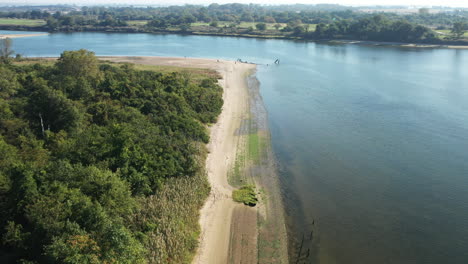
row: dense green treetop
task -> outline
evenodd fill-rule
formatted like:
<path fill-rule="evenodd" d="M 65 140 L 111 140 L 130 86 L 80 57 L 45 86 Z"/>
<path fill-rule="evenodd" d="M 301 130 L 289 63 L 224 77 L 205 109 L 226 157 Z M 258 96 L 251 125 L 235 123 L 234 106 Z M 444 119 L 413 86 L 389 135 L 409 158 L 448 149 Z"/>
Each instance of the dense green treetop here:
<path fill-rule="evenodd" d="M 179 263 L 188 250 L 193 250 L 197 238 L 182 226 L 170 236 L 177 238 L 182 246 L 171 249 L 169 244 L 150 244 L 167 238 L 173 223 L 185 223 L 188 214 L 167 222 L 169 204 L 159 211 L 162 215 L 155 214 L 142 218 L 151 208 L 168 202 L 157 198 L 171 192 L 165 184 L 173 179 L 189 179 L 201 171 L 199 144 L 209 141 L 205 124 L 215 121 L 222 107 L 222 90 L 215 79 L 194 81 L 179 73 L 163 73 L 135 70 L 132 65 L 117 66 L 99 63 L 92 51 L 81 50 L 64 52 L 53 66 L 39 64 L 31 65 L 0 64 L 0 211 L 0 262 L 5 263 L 133 263 Z M 185 209 L 196 215 L 203 197 L 193 185 L 190 190 L 201 200 L 184 201 L 188 204 L 194 203 L 193 209 Z M 179 238 L 176 232 L 186 232 L 188 237 Z M 165 257 L 155 257 L 155 248 L 160 253 Z"/>
<path fill-rule="evenodd" d="M 320 39 L 326 39 L 347 38 L 363 40 L 405 42 L 429 42 L 433 43 L 438 41 L 433 31 L 426 27 L 422 26 L 403 20 L 393 21 L 382 15 L 377 15 L 367 18 L 362 18 L 355 21 L 345 20 L 337 21 L 327 25 L 323 23 L 317 25 L 315 32 L 309 33 L 304 33 L 305 37 Z"/>

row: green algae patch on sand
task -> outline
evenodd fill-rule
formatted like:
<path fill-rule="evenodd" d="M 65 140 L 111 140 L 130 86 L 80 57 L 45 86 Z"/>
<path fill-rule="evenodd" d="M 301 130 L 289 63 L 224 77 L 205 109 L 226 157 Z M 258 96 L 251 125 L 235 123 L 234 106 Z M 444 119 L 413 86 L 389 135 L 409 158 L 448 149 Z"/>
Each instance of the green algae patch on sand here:
<path fill-rule="evenodd" d="M 253 162 L 254 164 L 258 164 L 262 161 L 264 161 L 267 154 L 267 152 L 266 154 L 268 138 L 269 139 L 265 133 L 260 131 L 255 132 L 257 133 L 250 133 L 248 136 L 248 150 L 249 160 Z"/>
<path fill-rule="evenodd" d="M 249 156 L 252 161 L 256 163 L 258 163 L 260 159 L 259 137 L 258 133 L 251 133 L 253 134 L 249 134 L 248 140 L 248 144 Z"/>

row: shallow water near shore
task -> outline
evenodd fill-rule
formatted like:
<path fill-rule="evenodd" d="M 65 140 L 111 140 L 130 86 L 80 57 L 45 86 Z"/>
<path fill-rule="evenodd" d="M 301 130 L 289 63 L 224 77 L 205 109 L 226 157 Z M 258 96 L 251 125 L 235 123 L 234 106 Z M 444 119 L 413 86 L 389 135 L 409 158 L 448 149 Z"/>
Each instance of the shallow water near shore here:
<path fill-rule="evenodd" d="M 441 49 L 408 49 L 393 47 L 368 47 L 352 45 L 328 45 L 280 40 L 267 40 L 215 37 L 136 34 L 73 33 L 62 33 L 14 40 L 14 51 L 27 56 L 58 56 L 62 51 L 83 48 L 93 50 L 99 55 L 178 56 L 237 59 L 261 64 L 256 71 L 267 112 L 273 147 L 280 166 L 280 174 L 291 238 L 291 262 L 326 263 L 468 263 L 468 126 L 468 51 Z M 272 64 L 277 57 L 281 60 L 279 65 Z"/>

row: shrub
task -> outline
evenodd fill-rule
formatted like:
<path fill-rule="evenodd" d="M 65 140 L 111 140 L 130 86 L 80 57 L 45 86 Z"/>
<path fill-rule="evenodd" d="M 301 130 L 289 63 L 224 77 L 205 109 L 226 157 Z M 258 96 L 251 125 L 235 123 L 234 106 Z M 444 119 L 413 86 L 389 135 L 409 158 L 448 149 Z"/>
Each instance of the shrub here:
<path fill-rule="evenodd" d="M 262 30 L 266 30 L 267 27 L 265 23 L 258 23 L 257 25 L 256 23 L 256 28 L 259 30 L 264 31 Z"/>
<path fill-rule="evenodd" d="M 240 203 L 244 203 L 246 205 L 250 206 L 254 206 L 256 205 L 258 200 L 256 196 L 255 190 L 255 186 L 251 185 L 245 185 L 240 188 L 241 189 L 235 190 L 234 190 L 232 194 L 233 200 Z"/>

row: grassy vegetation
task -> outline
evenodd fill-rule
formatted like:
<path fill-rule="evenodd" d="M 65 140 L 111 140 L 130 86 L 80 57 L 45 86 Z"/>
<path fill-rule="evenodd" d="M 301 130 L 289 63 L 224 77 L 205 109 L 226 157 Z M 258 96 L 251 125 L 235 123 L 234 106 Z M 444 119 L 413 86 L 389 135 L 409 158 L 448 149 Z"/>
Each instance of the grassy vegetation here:
<path fill-rule="evenodd" d="M 246 181 L 246 177 L 244 174 L 244 170 L 246 166 L 247 159 L 246 158 L 245 152 L 243 150 L 239 150 L 236 156 L 236 159 L 232 168 L 228 176 L 228 181 L 230 185 L 236 187 L 240 186 Z"/>
<path fill-rule="evenodd" d="M 240 24 L 236 24 L 236 27 L 244 29 L 252 28 L 255 29 L 258 22 L 241 22 Z M 287 24 L 285 23 L 265 23 L 266 25 L 266 30 L 276 30 L 275 25 L 278 24 L 280 25 L 279 30 L 280 30 L 287 26 Z M 219 21 L 218 24 L 218 28 L 228 27 L 235 23 L 228 21 Z M 210 24 L 211 23 L 198 22 L 190 24 L 192 27 L 203 26 L 209 26 Z M 316 24 L 308 24 L 309 25 L 309 29 L 310 31 L 314 31 L 316 26 Z M 303 24 L 303 26 L 307 25 L 307 24 Z"/>
<path fill-rule="evenodd" d="M 221 77 L 218 72 L 208 69 L 186 68 L 182 67 L 168 66 L 152 65 L 134 64 L 133 66 L 136 70 L 151 71 L 159 72 L 164 74 L 171 73 L 178 73 L 182 74 L 187 78 L 191 80 L 196 82 L 200 82 L 208 77 L 209 78 L 219 79 Z M 124 64 L 122 63 L 114 63 L 117 64 Z"/>
<path fill-rule="evenodd" d="M 172 66 L 151 65 L 135 64 L 131 64 L 131 68 L 132 67 L 137 70 L 148 71 L 152 71 L 161 73 L 165 74 L 170 73 L 178 73 L 182 74 L 193 82 L 198 83 L 207 78 L 212 78 L 217 79 L 221 78 L 218 72 L 208 69 L 188 68 Z M 24 58 L 26 59 L 16 60 L 13 63 L 17 65 L 30 65 L 40 63 L 41 65 L 50 66 L 54 65 L 56 61 L 52 59 L 32 58 Z M 103 59 L 99 61 L 102 64 L 122 65 L 126 63 L 116 63 Z"/>
<path fill-rule="evenodd" d="M 309 31 L 311 32 L 315 32 L 317 25 L 318 24 L 309 24 Z"/>
<path fill-rule="evenodd" d="M 142 26 L 147 24 L 148 22 L 148 20 L 128 20 L 130 21 L 126 21 L 128 25 L 133 26 Z"/>
<path fill-rule="evenodd" d="M 194 22 L 196 23 L 191 23 L 190 27 L 191 26 L 193 27 L 198 26 L 209 26 L 210 23 L 200 22 Z M 217 23 L 220 25 L 221 25 L 222 22 Z M 223 25 L 224 27 L 224 24 Z"/>
<path fill-rule="evenodd" d="M 447 30 L 435 30 L 436 32 L 441 33 L 443 34 L 438 35 L 442 38 L 449 36 L 450 36 L 454 35 L 452 34 L 450 29 L 445 29 Z M 466 31 L 462 37 L 464 39 L 468 39 L 468 30 L 467 33 Z"/>
<path fill-rule="evenodd" d="M 199 217 L 199 211 L 210 191 L 210 187 L 207 178 L 202 169 L 194 177 L 173 178 L 167 181 L 163 188 L 159 191 L 157 196 L 152 196 L 140 199 L 140 211 L 135 212 L 133 217 L 130 220 L 133 225 L 147 231 L 147 238 L 145 241 L 145 248 L 149 249 L 146 258 L 149 263 L 191 263 L 198 246 L 198 239 L 200 234 Z M 200 145 L 199 150 L 202 154 L 199 159 L 201 169 L 203 165 L 206 156 L 206 147 Z M 167 260 L 172 258 L 177 260 L 172 261 Z"/>
<path fill-rule="evenodd" d="M 12 25 L 31 26 L 42 26 L 46 24 L 46 23 L 44 20 L 40 19 L 24 19 L 4 18 L 0 18 L 0 25 Z"/>
<path fill-rule="evenodd" d="M 248 137 L 248 149 L 249 157 L 253 162 L 257 163 L 259 160 L 260 156 L 259 141 L 259 137 L 258 133 L 250 133 Z"/>
<path fill-rule="evenodd" d="M 255 22 L 241 22 L 239 26 L 241 28 L 247 28 L 251 27 L 255 29 L 257 23 Z M 265 23 L 266 25 L 266 29 L 268 30 L 272 30 L 276 28 L 274 27 L 277 23 Z M 285 27 L 287 25 L 283 23 L 279 23 L 278 24 L 282 26 L 278 29 L 281 29 Z"/>
<path fill-rule="evenodd" d="M 256 196 L 255 187 L 256 186 L 250 185 L 245 185 L 240 188 L 241 189 L 235 190 L 234 190 L 232 194 L 233 200 L 240 203 L 244 203 L 246 205 L 250 206 L 254 206 L 257 204 L 258 200 Z"/>
<path fill-rule="evenodd" d="M 446 29 L 442 30 L 434 30 L 437 32 L 444 33 L 442 34 L 450 35 L 452 34 L 450 29 Z M 465 32 L 464 36 L 467 37 L 468 37 L 468 32 Z"/>
<path fill-rule="evenodd" d="M 137 64 L 136 66 L 135 64 L 135 69 L 140 70 L 144 70 L 155 71 L 163 73 L 177 73 L 188 74 L 191 80 L 198 81 L 200 81 L 207 78 L 207 77 L 212 78 L 218 79 L 221 78 L 221 77 L 218 72 L 214 71 L 215 70 L 203 69 L 187 68 L 171 66 L 165 66 L 145 65 Z"/>
<path fill-rule="evenodd" d="M 14 64 L 20 66 L 31 65 L 35 64 L 39 64 L 43 66 L 53 66 L 56 62 L 55 60 L 36 58 L 23 58 L 25 59 L 16 60 L 16 59 L 11 62 Z"/>
<path fill-rule="evenodd" d="M 267 140 L 263 134 L 256 131 L 253 127 L 252 120 L 250 119 L 245 119 L 241 126 L 243 131 L 247 129 L 248 133 L 241 135 L 238 143 L 239 147 L 236 155 L 236 159 L 229 173 L 228 178 L 229 184 L 235 187 L 239 187 L 251 182 L 250 174 L 245 170 L 252 165 L 257 165 L 262 159 L 264 157 L 267 144 Z"/>
<path fill-rule="evenodd" d="M 267 153 L 265 153 L 267 145 L 267 139 L 266 139 L 264 134 L 260 133 L 256 132 L 258 133 L 253 133 L 249 134 L 248 141 L 248 152 L 249 158 L 253 163 L 258 164 L 262 159 L 265 155 Z"/>

